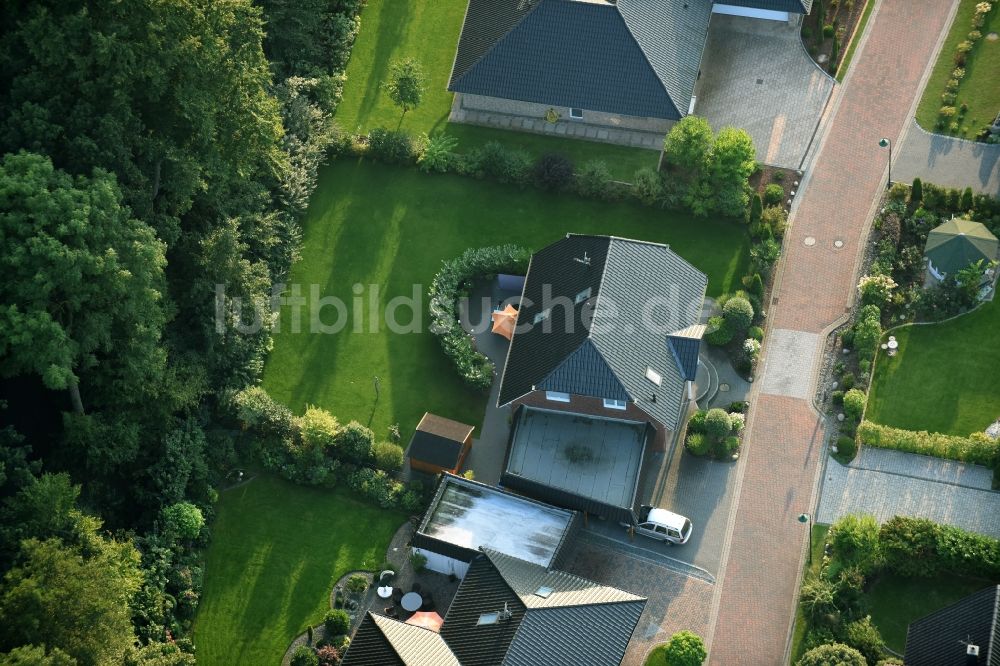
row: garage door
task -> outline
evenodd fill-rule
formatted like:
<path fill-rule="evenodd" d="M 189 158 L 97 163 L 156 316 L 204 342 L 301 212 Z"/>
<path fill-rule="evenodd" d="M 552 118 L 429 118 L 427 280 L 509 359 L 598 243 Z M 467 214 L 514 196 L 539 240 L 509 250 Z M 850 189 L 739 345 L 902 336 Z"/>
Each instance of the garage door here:
<path fill-rule="evenodd" d="M 758 9 L 730 5 L 720 4 L 715 4 L 712 11 L 715 13 L 732 15 L 787 22 L 789 18 L 789 12 Z"/>

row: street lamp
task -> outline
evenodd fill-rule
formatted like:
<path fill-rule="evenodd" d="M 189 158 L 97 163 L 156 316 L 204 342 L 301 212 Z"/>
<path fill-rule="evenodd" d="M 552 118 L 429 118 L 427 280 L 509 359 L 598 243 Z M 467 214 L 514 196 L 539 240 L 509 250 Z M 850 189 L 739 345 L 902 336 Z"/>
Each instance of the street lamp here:
<path fill-rule="evenodd" d="M 891 174 L 892 150 L 892 145 L 890 139 L 884 137 L 880 139 L 880 140 L 878 145 L 882 148 L 888 148 L 888 153 L 889 157 L 888 164 L 888 178 L 886 187 L 887 189 L 891 188 L 892 183 Z"/>
<path fill-rule="evenodd" d="M 809 544 L 808 553 L 808 563 L 810 567 L 812 563 L 812 534 L 810 522 L 810 517 L 808 513 L 803 513 L 798 516 L 798 521 L 806 525 L 807 527 Z"/>

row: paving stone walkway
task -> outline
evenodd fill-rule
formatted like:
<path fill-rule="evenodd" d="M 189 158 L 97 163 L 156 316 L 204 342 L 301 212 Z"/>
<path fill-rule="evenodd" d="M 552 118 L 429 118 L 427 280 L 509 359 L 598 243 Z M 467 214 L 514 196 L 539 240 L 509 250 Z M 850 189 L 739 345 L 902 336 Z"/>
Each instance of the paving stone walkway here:
<path fill-rule="evenodd" d="M 916 177 L 920 177 L 923 181 L 956 188 L 972 187 L 974 191 L 1000 197 L 1000 144 L 987 144 L 948 137 L 927 132 L 917 124 L 916 120 L 911 120 L 909 128 L 894 159 L 893 172 L 894 181 L 910 183 Z"/>
<path fill-rule="evenodd" d="M 849 513 L 864 513 L 874 515 L 881 523 L 896 515 L 920 517 L 1000 538 L 1000 493 L 990 490 L 992 474 L 990 469 L 904 453 L 866 448 L 849 467 L 830 460 L 824 475 L 821 499 L 816 522 L 831 523 Z"/>
<path fill-rule="evenodd" d="M 903 132 L 954 3 L 944 0 L 883 0 L 877 7 L 844 86 L 835 93 L 813 168 L 807 173 L 790 228 L 774 298 L 768 311 L 769 335 L 761 380 L 756 384 L 738 488 L 737 510 L 713 606 L 716 610 L 711 635 L 710 663 L 721 665 L 771 666 L 785 662 L 807 534 L 797 515 L 813 510 L 817 478 L 825 448 L 823 422 L 795 377 L 804 376 L 813 387 L 825 332 L 844 318 L 856 285 L 856 269 L 873 204 L 884 186 L 887 155 L 878 146 L 879 137 L 898 138 Z M 815 334 L 814 352 L 797 352 L 802 337 L 793 332 Z"/>

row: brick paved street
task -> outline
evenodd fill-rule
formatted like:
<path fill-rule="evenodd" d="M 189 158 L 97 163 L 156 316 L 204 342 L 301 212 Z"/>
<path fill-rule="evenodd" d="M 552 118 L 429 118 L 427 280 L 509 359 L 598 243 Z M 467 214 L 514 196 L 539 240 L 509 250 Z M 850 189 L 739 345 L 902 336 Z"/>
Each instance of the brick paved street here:
<path fill-rule="evenodd" d="M 872 204 L 884 184 L 887 153 L 878 147 L 879 137 L 898 138 L 907 123 L 925 71 L 953 5 L 945 0 L 882 0 L 838 99 L 811 173 L 807 175 L 789 235 L 782 273 L 769 314 L 770 328 L 819 334 L 844 315 L 855 286 L 855 268 Z M 814 382 L 816 354 L 789 354 L 769 349 L 757 395 L 751 398 L 753 415 L 745 447 L 743 474 L 730 547 L 719 583 L 718 610 L 712 633 L 710 664 L 766 666 L 783 663 L 795 605 L 796 585 L 808 532 L 795 516 L 811 510 L 817 472 L 823 457 L 823 425 L 808 399 L 803 398 L 794 377 L 802 374 Z M 770 373 L 778 373 L 780 382 L 769 378 Z M 816 242 L 806 246 L 807 236 Z"/>

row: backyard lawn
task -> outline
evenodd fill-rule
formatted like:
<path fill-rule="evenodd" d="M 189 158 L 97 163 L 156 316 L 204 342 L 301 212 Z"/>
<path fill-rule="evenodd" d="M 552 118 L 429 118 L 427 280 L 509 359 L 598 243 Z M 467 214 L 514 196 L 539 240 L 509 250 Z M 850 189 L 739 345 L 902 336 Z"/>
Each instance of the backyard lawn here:
<path fill-rule="evenodd" d="M 352 51 L 343 98 L 336 112 L 337 122 L 347 131 L 364 131 L 374 127 L 401 128 L 412 134 L 445 132 L 459 140 L 457 148 L 460 152 L 490 140 L 499 139 L 510 145 L 518 145 L 536 155 L 548 152 L 561 152 L 577 162 L 598 158 L 605 160 L 617 179 L 630 180 L 635 170 L 642 166 L 656 167 L 658 157 L 657 151 L 465 125 L 448 124 L 453 95 L 446 90 L 468 0 L 440 0 L 433 2 L 418 0 L 369 0 L 361 15 L 361 30 Z M 379 85 L 386 80 L 391 61 L 411 56 L 420 62 L 427 77 L 424 98 L 420 106 L 401 117 L 400 109 L 394 106 Z"/>
<path fill-rule="evenodd" d="M 1000 415 L 1000 345 L 996 344 L 996 336 L 1000 326 L 1000 301 L 994 300 L 972 313 L 942 324 L 907 327 L 895 332 L 900 348 L 895 357 L 880 355 L 875 370 L 866 418 L 877 423 L 914 430 L 924 430 L 962 436 L 984 429 Z"/>
<path fill-rule="evenodd" d="M 378 311 L 393 297 L 414 295 L 420 300 L 421 331 L 427 324 L 426 288 L 443 260 L 459 256 L 465 249 L 513 242 L 536 250 L 571 232 L 616 235 L 666 243 L 709 276 L 709 296 L 738 287 L 748 262 L 748 235 L 742 225 L 723 219 L 696 219 L 684 214 L 627 204 L 601 203 L 449 175 L 426 175 L 413 168 L 391 167 L 349 158 L 326 166 L 305 223 L 302 257 L 293 269 L 292 284 L 300 284 L 305 297 L 315 283 L 323 296 L 338 296 L 347 303 L 347 326 L 338 334 L 309 334 L 310 308 L 303 308 L 301 333 L 291 333 L 290 308 L 284 308 L 264 375 L 264 386 L 274 397 L 300 414 L 307 404 L 323 406 L 343 421 L 354 419 L 371 426 L 382 439 L 389 425 L 400 422 L 404 444 L 425 410 L 479 426 L 487 397 L 464 386 L 431 333 L 401 334 L 389 332 L 376 315 L 377 330 L 372 331 L 368 302 L 375 297 Z M 326 325 L 338 319 L 334 307 L 326 307 L 321 314 Z M 404 308 L 397 318 L 403 324 L 412 319 Z M 380 394 L 376 402 L 374 381 L 380 377 Z M 360 318 L 354 317 L 354 305 L 364 308 Z M 353 284 L 363 285 L 356 302 Z"/>
<path fill-rule="evenodd" d="M 278 664 L 292 639 L 305 630 L 307 624 L 318 625 L 329 608 L 329 597 L 334 581 L 350 570 L 375 568 L 383 561 L 389 541 L 406 516 L 353 500 L 344 492 L 305 488 L 266 475 L 222 494 L 217 506 L 218 514 L 212 526 L 213 541 L 207 553 L 204 589 L 194 629 L 199 664 L 214 666 Z"/>
<path fill-rule="evenodd" d="M 870 611 L 873 623 L 877 626 L 888 647 L 899 653 L 904 652 L 907 628 L 910 623 L 990 585 L 989 581 L 943 574 L 930 578 L 916 578 L 888 575 L 881 578 L 873 585 L 869 593 Z"/>
<path fill-rule="evenodd" d="M 964 40 L 972 29 L 972 20 L 977 2 L 982 0 L 961 0 L 953 23 L 930 76 L 917 110 L 917 121 L 925 130 L 946 134 L 957 134 L 971 139 L 981 129 L 993 119 L 1000 109 L 1000 85 L 996 85 L 1000 77 L 1000 40 L 990 40 L 987 36 L 1000 30 L 1000 11 L 995 8 L 988 16 L 985 24 L 980 30 L 983 37 L 977 41 L 965 64 L 966 76 L 961 80 L 957 93 L 956 108 L 965 102 L 969 107 L 964 119 L 959 121 L 960 129 L 958 133 L 935 128 L 942 105 L 941 95 L 945 92 L 945 85 L 956 66 L 953 59 L 958 44 Z M 961 127 L 968 127 L 968 133 L 961 133 Z"/>

